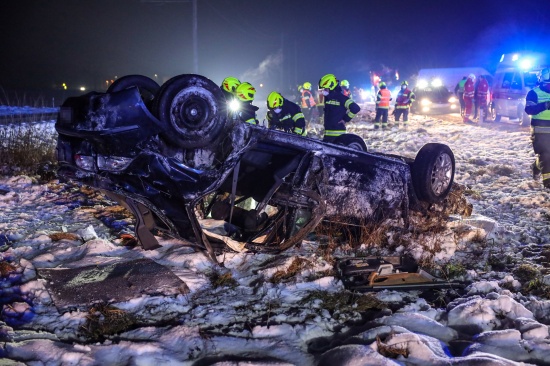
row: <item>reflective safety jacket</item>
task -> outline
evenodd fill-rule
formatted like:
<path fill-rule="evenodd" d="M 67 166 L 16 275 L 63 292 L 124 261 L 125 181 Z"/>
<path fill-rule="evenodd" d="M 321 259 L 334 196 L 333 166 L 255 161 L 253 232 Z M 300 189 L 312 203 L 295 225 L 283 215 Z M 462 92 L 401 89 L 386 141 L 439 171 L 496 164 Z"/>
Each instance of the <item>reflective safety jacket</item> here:
<path fill-rule="evenodd" d="M 388 109 L 389 109 L 391 99 L 391 92 L 386 88 L 384 88 L 379 90 L 377 94 L 377 98 L 376 102 L 377 108 Z"/>
<path fill-rule="evenodd" d="M 293 133 L 304 136 L 306 132 L 304 115 L 298 105 L 286 99 L 283 99 L 282 109 L 280 113 L 276 114 L 271 110 L 268 111 L 266 117 L 269 127 L 291 133 Z"/>
<path fill-rule="evenodd" d="M 239 110 L 237 113 L 238 119 L 244 122 L 254 124 L 258 124 L 258 121 L 256 117 L 256 112 L 259 108 L 251 104 L 253 102 L 247 102 L 241 101 Z"/>
<path fill-rule="evenodd" d="M 546 102 L 550 102 L 550 83 L 543 83 L 530 91 L 529 91 L 526 97 L 526 104 L 525 111 L 527 114 L 532 116 L 531 124 L 534 128 L 534 133 L 550 133 L 550 110 L 546 109 Z M 536 128 L 541 127 L 543 128 Z"/>
<path fill-rule="evenodd" d="M 461 79 L 457 84 L 454 90 L 456 95 L 465 93 L 464 92 L 464 86 L 466 82 L 467 79 Z"/>
<path fill-rule="evenodd" d="M 415 95 L 410 89 L 406 88 L 405 90 L 400 90 L 397 96 L 396 101 L 395 108 L 398 109 L 405 109 L 409 108 L 411 104 L 415 101 Z"/>
<path fill-rule="evenodd" d="M 465 85 L 464 83 L 464 93 L 463 98 L 472 98 L 473 100 L 475 93 L 475 85 L 473 80 L 469 78 L 466 81 Z"/>
<path fill-rule="evenodd" d="M 482 80 L 481 78 L 478 84 L 477 84 L 475 93 L 476 97 L 476 100 L 482 103 L 486 103 L 488 94 L 489 92 L 489 86 L 487 81 L 484 77 Z"/>
<path fill-rule="evenodd" d="M 325 136 L 339 136 L 346 133 L 345 123 L 350 121 L 360 110 L 360 106 L 351 99 L 342 94 L 340 86 L 336 86 L 324 99 L 324 120 Z"/>
<path fill-rule="evenodd" d="M 310 108 L 316 106 L 316 103 L 312 93 L 310 90 L 302 89 L 301 96 L 301 107 L 304 108 Z"/>

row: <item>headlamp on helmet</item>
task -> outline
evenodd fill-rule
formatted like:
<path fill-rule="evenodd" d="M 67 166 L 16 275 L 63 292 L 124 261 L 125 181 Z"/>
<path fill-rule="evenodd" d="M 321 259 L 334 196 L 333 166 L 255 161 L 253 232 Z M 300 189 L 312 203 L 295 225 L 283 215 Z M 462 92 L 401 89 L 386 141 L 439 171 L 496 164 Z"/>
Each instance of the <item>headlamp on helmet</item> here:
<path fill-rule="evenodd" d="M 239 100 L 244 101 L 253 101 L 256 93 L 256 89 L 249 83 L 247 82 L 243 82 L 237 87 L 236 91 L 236 95 Z"/>

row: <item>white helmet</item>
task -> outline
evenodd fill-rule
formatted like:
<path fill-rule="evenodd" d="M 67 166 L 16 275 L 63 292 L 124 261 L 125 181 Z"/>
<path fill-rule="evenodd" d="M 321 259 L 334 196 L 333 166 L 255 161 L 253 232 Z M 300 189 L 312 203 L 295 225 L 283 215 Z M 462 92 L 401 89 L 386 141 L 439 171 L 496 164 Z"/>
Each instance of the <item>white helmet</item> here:
<path fill-rule="evenodd" d="M 474 80 L 476 79 L 475 75 L 472 73 L 470 74 L 469 74 L 468 78 Z"/>

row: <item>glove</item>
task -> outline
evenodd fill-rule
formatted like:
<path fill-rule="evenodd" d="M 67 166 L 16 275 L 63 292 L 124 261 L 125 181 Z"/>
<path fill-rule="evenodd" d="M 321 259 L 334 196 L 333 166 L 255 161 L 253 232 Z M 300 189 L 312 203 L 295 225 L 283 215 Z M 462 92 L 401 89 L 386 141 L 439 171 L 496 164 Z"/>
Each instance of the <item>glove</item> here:
<path fill-rule="evenodd" d="M 293 120 L 289 118 L 282 123 L 284 131 L 292 131 L 294 126 Z"/>

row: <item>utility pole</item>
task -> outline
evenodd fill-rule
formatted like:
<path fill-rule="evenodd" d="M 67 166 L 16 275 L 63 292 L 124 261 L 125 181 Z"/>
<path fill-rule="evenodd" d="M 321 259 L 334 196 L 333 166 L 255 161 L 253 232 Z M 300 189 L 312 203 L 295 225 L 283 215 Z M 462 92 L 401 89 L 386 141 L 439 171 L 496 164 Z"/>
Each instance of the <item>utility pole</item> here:
<path fill-rule="evenodd" d="M 159 3 L 163 4 L 172 3 L 187 3 L 192 2 L 192 26 L 193 48 L 193 59 L 194 73 L 198 74 L 199 70 L 198 61 L 198 9 L 197 0 L 141 0 L 142 3 Z"/>

